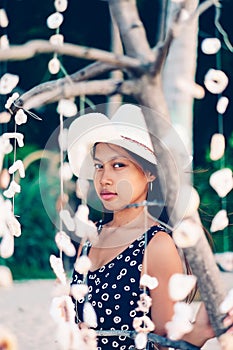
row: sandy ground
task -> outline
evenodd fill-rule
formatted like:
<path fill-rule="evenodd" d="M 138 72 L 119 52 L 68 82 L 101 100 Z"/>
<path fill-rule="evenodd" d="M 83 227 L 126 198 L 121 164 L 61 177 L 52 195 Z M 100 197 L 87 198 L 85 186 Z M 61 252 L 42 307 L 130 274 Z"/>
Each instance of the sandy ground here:
<path fill-rule="evenodd" d="M 56 325 L 49 314 L 49 310 L 52 297 L 52 292 L 54 284 L 54 281 L 48 280 L 31 280 L 24 282 L 14 282 L 13 286 L 9 288 L 0 288 L 0 323 L 8 327 L 17 337 L 19 346 L 19 350 L 59 350 L 60 348 L 56 340 Z M 218 343 L 215 339 L 208 342 L 203 348 L 203 350 L 220 350 Z M 233 286 L 233 274 L 224 276 L 224 280 L 228 288 Z"/>
<path fill-rule="evenodd" d="M 58 350 L 59 348 L 56 339 L 56 326 L 49 314 L 49 309 L 52 296 L 51 295 L 51 291 L 53 287 L 53 281 L 43 280 L 33 280 L 25 282 L 15 282 L 13 286 L 9 288 L 0 288 L 0 323 L 9 328 L 16 336 L 18 340 L 19 350 Z"/>

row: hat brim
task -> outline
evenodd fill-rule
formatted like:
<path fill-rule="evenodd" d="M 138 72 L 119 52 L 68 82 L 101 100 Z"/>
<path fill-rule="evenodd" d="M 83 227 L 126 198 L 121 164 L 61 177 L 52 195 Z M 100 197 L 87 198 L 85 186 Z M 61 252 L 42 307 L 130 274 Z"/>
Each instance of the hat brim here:
<path fill-rule="evenodd" d="M 113 121 L 103 114 L 99 113 L 90 113 L 79 117 L 70 125 L 68 136 L 68 156 L 71 168 L 74 174 L 78 177 L 86 179 L 93 179 L 94 173 L 94 169 L 92 155 L 92 150 L 95 143 L 100 142 L 115 144 L 124 148 L 127 150 L 132 152 L 153 164 L 158 164 L 152 148 L 147 146 L 142 142 L 137 141 L 132 135 L 140 135 L 143 141 L 143 135 L 148 138 L 148 130 L 136 124 L 132 124 L 131 122 L 122 122 Z M 130 136 L 128 137 L 123 137 L 120 131 L 124 129 L 125 134 Z"/>

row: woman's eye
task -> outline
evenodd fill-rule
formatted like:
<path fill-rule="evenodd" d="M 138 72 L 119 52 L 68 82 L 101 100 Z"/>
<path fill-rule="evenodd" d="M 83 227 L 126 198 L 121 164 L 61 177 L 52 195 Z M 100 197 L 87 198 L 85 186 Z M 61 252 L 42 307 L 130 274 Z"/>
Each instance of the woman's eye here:
<path fill-rule="evenodd" d="M 94 164 L 94 168 L 97 170 L 102 169 L 103 168 L 102 164 L 99 163 L 95 163 L 97 164 Z"/>
<path fill-rule="evenodd" d="M 125 166 L 125 164 L 123 163 L 117 162 L 119 163 L 114 163 L 113 166 L 115 168 L 120 168 Z"/>

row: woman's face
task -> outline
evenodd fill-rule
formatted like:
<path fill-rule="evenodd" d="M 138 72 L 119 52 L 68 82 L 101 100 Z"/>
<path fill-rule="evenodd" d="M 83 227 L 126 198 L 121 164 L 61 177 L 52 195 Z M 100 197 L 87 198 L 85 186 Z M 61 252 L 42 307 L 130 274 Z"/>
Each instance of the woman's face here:
<path fill-rule="evenodd" d="M 141 167 L 126 150 L 116 145 L 104 143 L 98 143 L 95 148 L 95 153 L 93 159 L 95 170 L 94 183 L 97 194 L 106 209 L 113 211 L 119 210 L 132 203 L 137 203 L 146 199 L 148 187 L 148 182 L 151 181 L 149 174 L 144 173 Z"/>

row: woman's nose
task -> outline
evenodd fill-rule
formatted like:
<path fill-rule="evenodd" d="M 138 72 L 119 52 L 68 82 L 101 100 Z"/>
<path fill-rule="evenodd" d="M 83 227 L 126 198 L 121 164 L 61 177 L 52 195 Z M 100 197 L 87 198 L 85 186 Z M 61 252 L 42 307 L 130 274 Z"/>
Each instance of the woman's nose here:
<path fill-rule="evenodd" d="M 106 168 L 103 168 L 102 173 L 101 171 L 100 181 L 101 185 L 110 184 L 112 184 L 112 178 L 110 170 Z"/>

